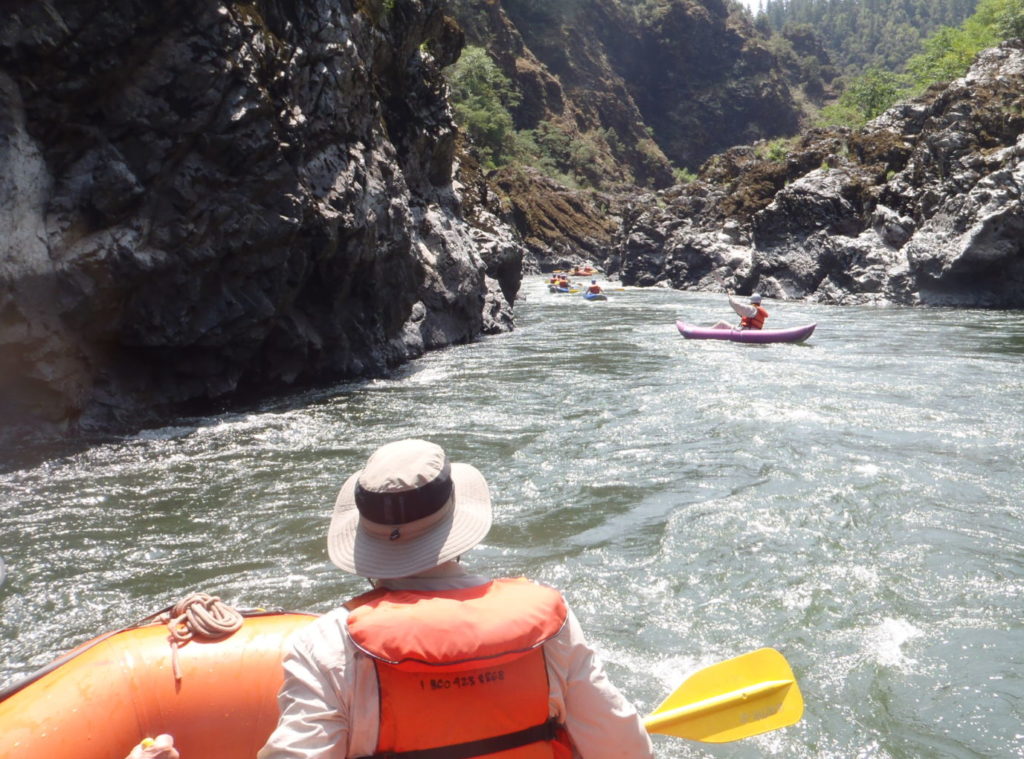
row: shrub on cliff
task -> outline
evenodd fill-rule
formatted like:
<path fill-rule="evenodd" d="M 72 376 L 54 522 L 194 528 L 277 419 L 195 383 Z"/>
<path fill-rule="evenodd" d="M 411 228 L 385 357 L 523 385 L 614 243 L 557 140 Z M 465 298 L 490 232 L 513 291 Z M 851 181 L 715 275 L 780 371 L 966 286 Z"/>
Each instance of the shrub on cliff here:
<path fill-rule="evenodd" d="M 456 121 L 470 136 L 479 153 L 482 164 L 488 169 L 505 165 L 515 148 L 515 131 L 510 109 L 519 103 L 520 95 L 482 47 L 467 46 L 458 61 L 446 70 L 446 75 L 451 91 L 451 100 Z"/>
<path fill-rule="evenodd" d="M 967 71 L 977 53 L 1006 39 L 1024 36 L 1024 4 L 1019 0 L 981 0 L 974 14 L 958 28 L 943 27 L 923 43 L 923 51 L 909 60 L 908 67 L 914 88 L 921 90 L 936 82 L 948 81 L 961 76 Z"/>
<path fill-rule="evenodd" d="M 942 27 L 922 43 L 923 50 L 909 60 L 903 75 L 875 68 L 869 70 L 849 83 L 837 103 L 822 109 L 821 125 L 836 125 L 858 127 L 882 113 L 899 100 L 919 94 L 937 82 L 946 82 L 964 75 L 978 53 L 1007 39 L 1024 36 L 1024 2 L 1020 0 L 981 0 L 974 14 L 958 28 Z"/>

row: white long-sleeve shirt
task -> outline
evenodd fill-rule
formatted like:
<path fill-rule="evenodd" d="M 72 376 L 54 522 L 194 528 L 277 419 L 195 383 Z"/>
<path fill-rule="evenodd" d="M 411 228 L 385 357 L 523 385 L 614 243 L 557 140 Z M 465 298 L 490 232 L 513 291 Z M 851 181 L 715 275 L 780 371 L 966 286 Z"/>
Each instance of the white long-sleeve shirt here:
<path fill-rule="evenodd" d="M 285 679 L 278 698 L 281 715 L 277 726 L 257 759 L 320 759 L 371 756 L 376 747 L 379 720 L 377 679 L 371 658 L 357 650 L 345 632 L 347 612 L 343 607 L 321 617 L 294 635 L 284 659 Z M 580 625 L 570 609 L 564 629 L 543 645 L 549 680 L 549 713 L 565 726 L 574 746 L 574 756 L 584 759 L 645 759 L 653 757 L 652 744 L 635 709 L 608 679 L 601 662 L 585 640 Z M 454 561 L 416 577 L 381 581 L 380 586 L 402 590 L 450 590 L 484 585 L 490 578 L 468 574 Z M 345 754 L 335 751 L 335 746 L 346 746 Z"/>
<path fill-rule="evenodd" d="M 729 302 L 734 311 L 741 317 L 754 317 L 757 313 L 757 308 L 752 304 L 747 304 L 740 302 L 730 295 Z"/>

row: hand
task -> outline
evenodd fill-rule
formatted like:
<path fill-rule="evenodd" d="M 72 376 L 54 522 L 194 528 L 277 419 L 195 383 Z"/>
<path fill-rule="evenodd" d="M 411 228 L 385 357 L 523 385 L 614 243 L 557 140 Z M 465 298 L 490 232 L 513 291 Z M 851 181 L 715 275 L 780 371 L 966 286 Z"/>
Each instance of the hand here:
<path fill-rule="evenodd" d="M 126 759 L 180 759 L 179 752 L 174 748 L 172 735 L 162 734 L 153 739 L 148 737 L 134 747 Z"/>

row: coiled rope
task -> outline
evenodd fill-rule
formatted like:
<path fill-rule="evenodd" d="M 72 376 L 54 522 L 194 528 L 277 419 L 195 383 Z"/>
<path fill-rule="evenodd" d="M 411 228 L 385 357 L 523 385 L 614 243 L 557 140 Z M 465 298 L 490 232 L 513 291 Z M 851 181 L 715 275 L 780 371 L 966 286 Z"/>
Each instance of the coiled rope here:
<path fill-rule="evenodd" d="M 166 624 L 169 631 L 169 640 L 172 651 L 172 671 L 176 681 L 181 681 L 181 675 L 178 662 L 178 649 L 194 638 L 214 640 L 227 636 L 239 629 L 244 621 L 242 614 L 232 607 L 222 602 L 220 598 L 195 591 L 184 598 L 157 619 Z"/>

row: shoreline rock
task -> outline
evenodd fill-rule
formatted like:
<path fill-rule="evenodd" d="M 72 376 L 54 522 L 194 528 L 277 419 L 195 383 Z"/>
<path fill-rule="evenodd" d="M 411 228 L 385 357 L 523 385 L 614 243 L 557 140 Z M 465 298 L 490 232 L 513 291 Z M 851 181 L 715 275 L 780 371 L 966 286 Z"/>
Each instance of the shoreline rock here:
<path fill-rule="evenodd" d="M 630 207 L 608 264 L 626 284 L 649 285 L 664 283 L 676 288 L 729 292 L 757 290 L 772 297 L 840 304 L 884 304 L 1019 309 L 1024 273 L 1024 45 L 1018 39 L 981 53 L 966 76 L 917 100 L 897 105 L 860 130 L 814 130 L 800 138 L 782 161 L 759 159 L 752 148 L 734 148 L 706 163 L 696 182 L 640 197 Z"/>
<path fill-rule="evenodd" d="M 489 234 L 465 221 L 453 180 L 457 140 L 440 68 L 456 60 L 464 40 L 438 0 L 392 4 L 315 0 L 297 5 L 273 0 L 241 5 L 56 0 L 0 12 L 0 226 L 6 246 L 0 261 L 0 428 L 66 435 L 139 428 L 197 408 L 219 408 L 235 399 L 384 372 L 429 350 L 510 329 L 524 250 L 500 221 Z"/>

